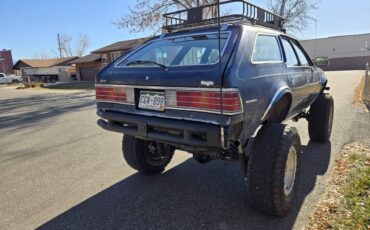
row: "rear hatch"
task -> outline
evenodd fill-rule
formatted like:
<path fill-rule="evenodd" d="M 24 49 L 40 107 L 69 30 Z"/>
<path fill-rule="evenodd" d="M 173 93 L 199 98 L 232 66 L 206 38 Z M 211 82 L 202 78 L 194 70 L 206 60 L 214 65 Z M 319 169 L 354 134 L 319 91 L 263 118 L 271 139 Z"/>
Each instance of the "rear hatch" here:
<path fill-rule="evenodd" d="M 220 67 L 218 63 L 218 32 L 216 27 L 212 29 L 200 30 L 196 32 L 187 32 L 175 33 L 162 37 L 155 38 L 124 56 L 108 66 L 99 73 L 96 80 L 97 84 L 133 85 L 142 86 L 162 86 L 185 87 L 198 87 L 206 85 L 212 87 L 220 87 L 221 83 L 220 74 Z M 239 34 L 239 28 L 230 26 L 228 29 L 221 31 L 221 40 L 222 70 L 226 67 L 228 60 L 231 55 Z"/>
<path fill-rule="evenodd" d="M 221 107 L 224 115 L 240 115 L 231 117 L 234 121 L 242 118 L 243 110 L 238 89 L 223 89 L 221 98 L 220 89 L 221 84 L 220 67 L 218 60 L 218 33 L 217 28 L 195 32 L 185 32 L 168 35 L 164 37 L 153 39 L 145 44 L 109 65 L 98 74 L 96 81 L 96 92 L 98 109 L 110 110 L 129 113 L 177 119 L 183 119 L 218 124 L 222 121 L 226 124 L 231 124 L 231 118 L 222 119 L 220 115 Z M 239 36 L 239 27 L 231 27 L 221 31 L 222 72 L 226 67 Z"/>

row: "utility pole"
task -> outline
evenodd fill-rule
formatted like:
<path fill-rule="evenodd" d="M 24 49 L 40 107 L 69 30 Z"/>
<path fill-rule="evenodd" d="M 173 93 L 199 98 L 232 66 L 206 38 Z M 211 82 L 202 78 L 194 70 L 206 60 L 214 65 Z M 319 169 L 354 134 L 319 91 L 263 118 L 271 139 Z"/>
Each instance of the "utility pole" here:
<path fill-rule="evenodd" d="M 280 15 L 280 16 L 284 17 L 286 2 L 286 0 L 282 0 L 281 4 L 280 13 L 279 11 Z"/>
<path fill-rule="evenodd" d="M 317 23 L 318 21 L 316 17 L 315 19 L 315 47 L 314 54 L 314 58 L 317 58 Z"/>
<path fill-rule="evenodd" d="M 281 0 L 281 6 L 279 12 L 280 16 L 284 18 L 285 18 L 285 9 L 287 1 L 288 0 Z M 283 27 L 285 23 L 285 19 L 284 21 L 283 19 L 282 25 Z"/>
<path fill-rule="evenodd" d="M 62 58 L 61 44 L 60 39 L 59 33 L 57 33 L 58 47 L 59 53 L 59 57 Z"/>

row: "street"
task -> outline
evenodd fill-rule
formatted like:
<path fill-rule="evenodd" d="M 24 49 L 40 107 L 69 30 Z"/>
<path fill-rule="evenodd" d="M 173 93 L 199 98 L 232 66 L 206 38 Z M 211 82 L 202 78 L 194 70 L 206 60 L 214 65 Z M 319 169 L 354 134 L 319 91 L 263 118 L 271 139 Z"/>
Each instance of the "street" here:
<path fill-rule="evenodd" d="M 122 135 L 101 130 L 96 124 L 95 101 L 94 91 L 65 91 L 34 89 L 17 90 L 5 86 L 0 87 L 0 229 L 31 229 L 39 227 L 45 229 L 172 229 L 300 229 L 308 223 L 308 218 L 324 190 L 327 179 L 336 157 L 344 144 L 356 140 L 370 137 L 370 116 L 362 106 L 353 104 L 355 88 L 359 85 L 363 72 L 359 71 L 327 73 L 335 105 L 334 125 L 331 142 L 323 144 L 309 142 L 306 120 L 290 124 L 299 128 L 303 149 L 301 180 L 295 205 L 290 214 L 283 218 L 275 218 L 264 215 L 250 207 L 246 200 L 246 185 L 238 162 L 215 161 L 205 165 L 201 165 L 191 158 L 190 154 L 178 151 L 166 171 L 162 175 L 148 176 L 137 173 L 124 162 L 121 151 L 121 143 Z"/>

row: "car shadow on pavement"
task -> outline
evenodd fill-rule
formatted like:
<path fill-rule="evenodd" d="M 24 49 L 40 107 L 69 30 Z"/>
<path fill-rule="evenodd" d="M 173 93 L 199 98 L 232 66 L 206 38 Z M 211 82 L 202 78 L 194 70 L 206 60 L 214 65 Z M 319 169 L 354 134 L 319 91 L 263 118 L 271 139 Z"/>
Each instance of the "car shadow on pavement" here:
<path fill-rule="evenodd" d="M 44 122 L 49 119 L 67 112 L 69 112 L 95 105 L 94 95 L 90 93 L 91 94 L 76 92 L 78 93 L 59 94 L 61 93 L 49 93 L 45 94 L 19 98 L 0 100 L 0 129 L 5 129 L 13 131 L 32 126 L 39 126 L 38 122 Z"/>
<path fill-rule="evenodd" d="M 43 229 L 104 229 L 108 228 L 121 229 L 291 229 L 295 223 L 299 212 L 306 197 L 314 189 L 317 176 L 325 174 L 328 168 L 331 152 L 331 143 L 322 144 L 310 142 L 307 146 L 303 146 L 301 181 L 293 208 L 289 215 L 283 218 L 270 217 L 260 213 L 249 206 L 246 200 L 246 184 L 244 180 L 238 163 L 234 163 L 219 161 L 212 162 L 206 165 L 200 165 L 191 158 L 160 175 L 150 176 L 136 173 L 93 196 L 54 218 L 38 228 Z"/>

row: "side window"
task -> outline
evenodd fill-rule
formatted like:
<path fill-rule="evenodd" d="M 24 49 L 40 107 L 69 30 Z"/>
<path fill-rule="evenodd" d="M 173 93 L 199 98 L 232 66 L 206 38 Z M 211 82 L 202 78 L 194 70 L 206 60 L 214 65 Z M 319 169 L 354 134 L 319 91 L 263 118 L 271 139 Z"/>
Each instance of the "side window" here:
<path fill-rule="evenodd" d="M 306 55 L 305 55 L 303 50 L 296 44 L 295 43 L 294 41 L 293 43 L 294 49 L 295 49 L 299 58 L 301 65 L 302 66 L 310 66 L 310 63 L 307 58 Z"/>
<path fill-rule="evenodd" d="M 282 38 L 282 42 L 284 49 L 286 57 L 286 63 L 288 67 L 292 67 L 299 66 L 299 63 L 296 55 L 293 49 L 293 48 L 288 40 L 284 38 Z"/>
<path fill-rule="evenodd" d="M 0 74 L 0 78 L 6 77 L 4 75 L 4 74 Z"/>
<path fill-rule="evenodd" d="M 252 62 L 277 62 L 282 61 L 282 57 L 278 41 L 276 37 L 272 35 L 258 35 L 256 41 L 254 49 L 252 58 Z"/>

